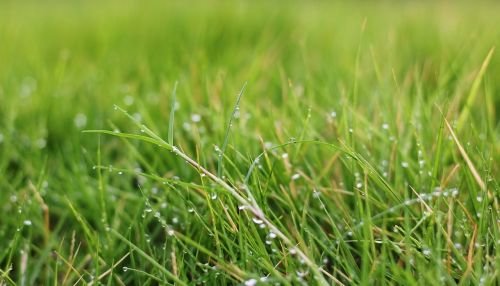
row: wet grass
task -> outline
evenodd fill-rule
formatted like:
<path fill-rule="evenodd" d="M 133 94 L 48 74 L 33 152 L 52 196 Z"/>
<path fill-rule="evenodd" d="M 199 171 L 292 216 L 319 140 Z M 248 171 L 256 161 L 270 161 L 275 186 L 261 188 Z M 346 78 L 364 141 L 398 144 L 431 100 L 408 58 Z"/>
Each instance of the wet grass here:
<path fill-rule="evenodd" d="M 202 2 L 191 5 L 174 2 L 47 3 L 7 1 L 0 3 L 0 285 L 202 285 L 280 285 L 315 284 L 438 285 L 498 284 L 500 259 L 499 160 L 500 58 L 495 50 L 500 38 L 497 3 L 360 3 L 356 4 L 236 2 Z"/>

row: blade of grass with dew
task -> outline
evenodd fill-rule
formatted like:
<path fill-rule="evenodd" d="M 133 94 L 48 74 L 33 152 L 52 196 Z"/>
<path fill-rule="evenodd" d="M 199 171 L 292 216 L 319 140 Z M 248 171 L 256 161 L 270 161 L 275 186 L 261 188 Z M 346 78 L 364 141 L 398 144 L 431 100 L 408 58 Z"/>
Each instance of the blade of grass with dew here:
<path fill-rule="evenodd" d="M 323 285 L 329 285 L 319 270 L 319 267 L 301 250 L 295 247 L 295 243 L 278 229 L 272 222 L 267 219 L 261 209 L 254 204 L 243 197 L 232 187 L 223 180 L 210 172 L 204 168 L 177 148 L 172 146 L 160 139 L 160 137 L 129 115 L 126 111 L 122 110 L 122 112 L 128 116 L 146 133 L 156 138 L 149 138 L 145 136 L 129 134 L 125 134 L 108 131 L 101 131 L 95 130 L 86 132 L 100 133 L 123 137 L 133 138 L 156 144 L 161 147 L 164 147 L 171 151 L 185 160 L 190 165 L 203 173 L 230 193 L 243 205 L 250 209 L 255 216 L 278 236 L 287 245 L 294 248 L 298 254 L 311 269 L 314 272 L 319 283 Z"/>
<path fill-rule="evenodd" d="M 129 240 L 113 229 L 111 229 L 111 233 L 115 236 L 122 241 L 127 244 L 142 257 L 149 261 L 152 265 L 164 274 L 169 278 L 177 283 L 177 284 L 182 285 L 187 285 L 186 283 L 182 281 L 176 276 L 159 263 L 153 258 L 138 247 Z"/>
<path fill-rule="evenodd" d="M 247 82 L 245 82 L 238 95 L 227 126 L 222 147 L 219 154 L 218 155 L 218 162 L 217 175 L 218 177 L 222 177 L 223 165 L 223 160 L 224 154 L 228 144 L 232 126 L 233 125 L 233 121 L 236 115 L 239 111 L 239 107 L 240 101 L 245 91 L 247 84 Z"/>
<path fill-rule="evenodd" d="M 169 118 L 168 137 L 168 142 L 172 147 L 174 144 L 174 128 L 175 112 L 177 103 L 176 100 L 176 93 L 178 82 L 176 81 L 173 88 L 172 93 L 171 106 Z"/>

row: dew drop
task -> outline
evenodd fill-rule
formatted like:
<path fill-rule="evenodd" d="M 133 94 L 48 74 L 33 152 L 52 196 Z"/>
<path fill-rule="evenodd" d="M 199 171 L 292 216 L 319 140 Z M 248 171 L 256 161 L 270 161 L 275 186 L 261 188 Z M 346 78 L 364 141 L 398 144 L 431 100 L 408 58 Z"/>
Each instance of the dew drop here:
<path fill-rule="evenodd" d="M 305 277 L 306 275 L 307 277 L 308 271 L 300 272 L 302 271 L 296 271 L 297 276 L 301 278 Z"/>
<path fill-rule="evenodd" d="M 252 278 L 253 279 L 250 279 L 244 282 L 244 285 L 247 286 L 253 286 L 257 284 L 257 280 Z"/>
<path fill-rule="evenodd" d="M 87 118 L 85 114 L 80 113 L 76 115 L 74 119 L 74 123 L 77 128 L 82 128 L 86 126 L 87 122 Z"/>
<path fill-rule="evenodd" d="M 197 114 L 192 114 L 191 116 L 191 120 L 194 122 L 200 122 L 201 120 L 201 115 Z"/>
<path fill-rule="evenodd" d="M 259 225 L 264 223 L 263 220 L 261 220 L 257 218 L 252 218 L 253 222 L 257 224 L 259 224 Z"/>

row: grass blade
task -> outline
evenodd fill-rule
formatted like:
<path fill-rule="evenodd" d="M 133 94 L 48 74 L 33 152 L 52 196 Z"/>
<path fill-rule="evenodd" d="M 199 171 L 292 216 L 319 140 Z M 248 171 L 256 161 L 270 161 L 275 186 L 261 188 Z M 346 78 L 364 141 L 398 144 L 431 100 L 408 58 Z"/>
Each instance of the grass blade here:
<path fill-rule="evenodd" d="M 160 264 L 153 258 L 138 247 L 129 240 L 116 231 L 112 229 L 111 233 L 119 239 L 127 244 L 135 251 L 141 256 L 147 260 L 156 268 L 168 277 L 180 285 L 187 285 L 187 284 L 174 275 L 164 267 Z"/>
<path fill-rule="evenodd" d="M 247 82 L 245 82 L 237 97 L 236 103 L 235 104 L 227 127 L 226 130 L 223 144 L 219 154 L 218 155 L 218 165 L 217 176 L 220 177 L 222 176 L 223 164 L 223 159 L 225 151 L 227 147 L 228 142 L 233 120 L 235 116 L 239 109 L 239 105 L 241 98 L 243 95 L 246 88 Z"/>
<path fill-rule="evenodd" d="M 178 82 L 176 81 L 173 88 L 172 92 L 171 107 L 169 119 L 168 138 L 168 142 L 172 147 L 173 145 L 174 123 L 175 112 L 176 106 L 176 93 Z"/>
<path fill-rule="evenodd" d="M 475 78 L 470 91 L 468 95 L 466 103 L 463 110 L 460 115 L 457 125 L 459 130 L 461 130 L 466 122 L 470 114 L 470 109 L 473 103 L 477 96 L 480 85 L 482 81 L 484 75 L 491 59 L 494 53 L 495 48 L 494 47 L 490 49 L 488 54 L 483 62 L 479 71 Z"/>

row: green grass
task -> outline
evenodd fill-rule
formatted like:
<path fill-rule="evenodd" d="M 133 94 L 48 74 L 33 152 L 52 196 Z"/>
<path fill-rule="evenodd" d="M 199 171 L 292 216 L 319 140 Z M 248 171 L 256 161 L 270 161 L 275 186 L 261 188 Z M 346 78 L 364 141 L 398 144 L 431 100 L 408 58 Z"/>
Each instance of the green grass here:
<path fill-rule="evenodd" d="M 338 284 L 343 285 L 496 285 L 500 283 L 500 211 L 499 207 L 500 109 L 499 3 L 493 2 L 366 2 L 337 4 L 324 2 L 210 1 L 187 5 L 180 2 L 141 1 L 71 2 L 1 1 L 0 6 L 0 278 L 0 285 L 306 285 Z"/>

